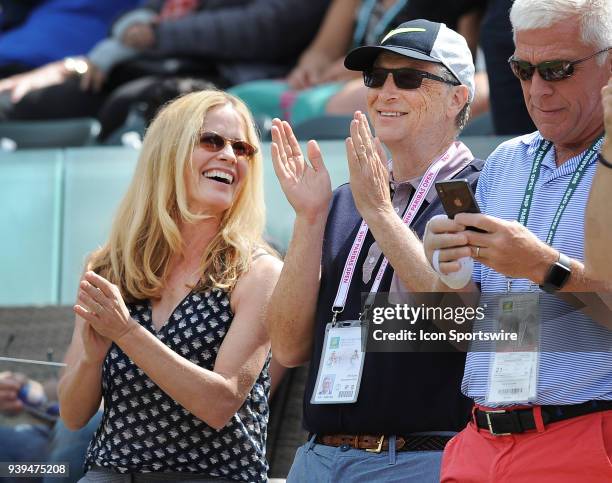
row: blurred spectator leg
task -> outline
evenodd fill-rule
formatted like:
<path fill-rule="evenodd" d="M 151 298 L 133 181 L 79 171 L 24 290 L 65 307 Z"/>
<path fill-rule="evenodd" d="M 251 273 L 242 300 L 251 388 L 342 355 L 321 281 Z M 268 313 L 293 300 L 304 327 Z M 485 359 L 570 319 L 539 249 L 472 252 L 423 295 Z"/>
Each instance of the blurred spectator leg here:
<path fill-rule="evenodd" d="M 366 93 L 367 89 L 364 85 L 362 79 L 355 79 L 344 84 L 341 90 L 332 96 L 326 106 L 326 113 L 332 115 L 351 115 L 357 110 L 366 111 Z"/>
<path fill-rule="evenodd" d="M 36 461 L 44 461 L 49 437 L 51 430 L 46 424 L 18 424 L 14 426 L 0 426 L 0 461 L 9 462 Z"/>
<path fill-rule="evenodd" d="M 19 424 L 14 426 L 0 426 L 0 461 L 13 463 L 24 462 L 42 462 L 46 461 L 48 442 L 52 430 L 46 424 Z M 38 478 L 21 478 L 2 478 L 7 483 L 32 483 L 42 481 Z"/>
<path fill-rule="evenodd" d="M 60 119 L 86 117 L 95 117 L 101 104 L 105 94 L 81 90 L 79 84 L 80 78 L 70 78 L 64 83 L 33 91 L 28 94 L 16 104 L 1 105 L 0 120 L 37 120 Z"/>
<path fill-rule="evenodd" d="M 116 88 L 106 99 L 100 109 L 98 114 L 98 118 L 102 126 L 100 138 L 104 139 L 124 124 L 131 107 L 134 103 L 142 102 L 147 100 L 152 88 L 157 84 L 162 82 L 162 78 L 155 76 L 149 76 L 130 81 Z"/>
<path fill-rule="evenodd" d="M 90 420 L 86 426 L 79 430 L 75 431 L 71 431 L 66 428 L 61 420 L 58 420 L 54 428 L 49 447 L 49 451 L 47 459 L 47 463 L 68 463 L 70 470 L 70 477 L 62 479 L 54 478 L 44 479 L 42 483 L 65 483 L 78 481 L 83 475 L 83 465 L 87 448 L 92 438 L 100 423 L 102 415 L 102 411 L 98 411 Z"/>
<path fill-rule="evenodd" d="M 345 84 L 344 82 L 335 82 L 331 83 L 321 84 L 299 92 L 291 109 L 291 121 L 296 125 L 311 118 L 318 117 L 325 115 L 329 100 L 341 90 Z"/>
<path fill-rule="evenodd" d="M 252 81 L 232 88 L 228 91 L 245 101 L 255 116 L 267 116 L 272 118 L 277 117 L 298 124 L 311 118 L 323 116 L 328 109 L 330 99 L 341 92 L 345 84 L 341 82 L 335 83 L 328 83 L 297 91 L 291 90 L 286 82 L 273 80 Z M 365 98 L 354 104 L 360 106 L 365 102 Z M 352 114 L 355 108 L 347 113 Z M 363 85 L 363 81 L 359 80 L 360 84 Z M 344 115 L 347 112 L 339 112 Z"/>
<path fill-rule="evenodd" d="M 227 90 L 227 91 L 243 100 L 249 107 L 254 116 L 267 116 L 273 118 L 277 117 L 281 119 L 285 118 L 281 103 L 283 94 L 289 90 L 288 84 L 284 81 L 280 80 L 259 80 L 241 84 Z"/>

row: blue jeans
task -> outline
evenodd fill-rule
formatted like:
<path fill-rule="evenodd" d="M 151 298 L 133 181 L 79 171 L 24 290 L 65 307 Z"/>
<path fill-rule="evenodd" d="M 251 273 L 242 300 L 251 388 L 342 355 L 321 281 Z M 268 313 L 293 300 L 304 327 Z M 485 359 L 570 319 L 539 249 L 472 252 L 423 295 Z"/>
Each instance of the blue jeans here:
<path fill-rule="evenodd" d="M 439 483 L 442 451 L 418 451 L 370 453 L 363 450 L 353 449 L 347 446 L 334 447 L 316 444 L 312 440 L 297 449 L 292 467 L 287 478 L 287 483 L 361 483 L 390 482 Z"/>
<path fill-rule="evenodd" d="M 24 424 L 15 426 L 6 426 L 0 427 L 0 461 L 7 462 L 38 462 L 57 463 L 61 462 L 69 464 L 70 477 L 64 478 L 14 478 L 15 483 L 41 482 L 46 483 L 69 483 L 78 481 L 83 474 L 83 465 L 87 447 L 93 435 L 101 420 L 102 412 L 97 412 L 84 428 L 74 432 L 67 429 L 59 419 L 52 429 L 45 425 Z M 12 483 L 14 479 L 4 479 L 8 483 Z"/>
<path fill-rule="evenodd" d="M 66 462 L 69 464 L 70 472 L 69 478 L 52 478 L 43 480 L 44 483 L 63 483 L 76 482 L 82 477 L 86 450 L 93 436 L 101 421 L 102 415 L 102 411 L 98 411 L 82 429 L 75 431 L 71 431 L 67 429 L 61 420 L 56 423 L 52 437 L 49 444 L 47 462 L 52 463 Z"/>
<path fill-rule="evenodd" d="M 20 424 L 15 426 L 0 426 L 0 461 L 5 462 L 44 462 L 46 458 L 49 439 L 51 437 L 52 431 L 47 424 Z M 31 483 L 43 481 L 39 478 L 11 478 L 7 477 L 2 480 L 11 483 Z"/>

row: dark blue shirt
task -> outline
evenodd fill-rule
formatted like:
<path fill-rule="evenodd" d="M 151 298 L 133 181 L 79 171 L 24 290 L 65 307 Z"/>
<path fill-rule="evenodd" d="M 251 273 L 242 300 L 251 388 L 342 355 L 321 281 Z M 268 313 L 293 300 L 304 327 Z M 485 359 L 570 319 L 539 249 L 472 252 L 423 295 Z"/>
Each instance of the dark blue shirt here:
<path fill-rule="evenodd" d="M 331 321 L 331 310 L 346 259 L 362 220 L 355 207 L 350 187 L 347 183 L 334 192 L 324 238 L 321 284 L 317 306 L 315 335 L 308 377 L 304 397 L 304 425 L 309 432 L 320 434 L 371 434 L 402 435 L 423 431 L 458 431 L 463 429 L 468 419 L 471 405 L 470 400 L 461 394 L 460 387 L 465 361 L 465 354 L 457 352 L 404 352 L 382 353 L 368 352 L 365 358 L 361 385 L 357 402 L 353 404 L 314 405 L 310 403 L 323 344 L 326 324 Z M 352 279 L 345 308 L 338 320 L 355 320 L 361 311 L 361 293 L 369 291 L 373 280 L 365 284 L 357 273 Z M 434 202 L 422 208 L 410 227 L 422 238 L 427 220 L 444 211 L 437 197 Z M 474 187 L 483 162 L 476 159 L 455 177 L 468 178 Z M 369 231 L 357 262 L 357 267 L 361 267 L 374 238 Z M 389 291 L 393 270 L 389 265 L 382 280 L 379 292 Z M 382 256 L 373 272 L 377 272 Z"/>

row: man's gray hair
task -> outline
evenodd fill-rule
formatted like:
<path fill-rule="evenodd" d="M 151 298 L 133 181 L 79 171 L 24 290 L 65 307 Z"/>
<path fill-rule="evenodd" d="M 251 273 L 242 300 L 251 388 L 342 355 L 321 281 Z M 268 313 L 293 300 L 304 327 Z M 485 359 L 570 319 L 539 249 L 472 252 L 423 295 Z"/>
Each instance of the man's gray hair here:
<path fill-rule="evenodd" d="M 457 115 L 455 119 L 455 123 L 457 128 L 457 135 L 463 130 L 469 120 L 471 107 L 471 103 L 468 97 L 468 100 L 461 110 Z M 441 65 L 439 67 L 439 76 L 443 78 L 446 81 L 452 83 L 457 81 L 457 79 L 445 66 Z"/>
<path fill-rule="evenodd" d="M 578 18 L 581 24 L 581 36 L 584 43 L 593 45 L 598 51 L 612 46 L 612 0 L 515 0 L 510 12 L 510 20 L 512 24 L 515 41 L 517 31 L 541 28 L 547 28 L 554 24 Z M 597 60 L 600 66 L 605 60 L 605 56 L 598 56 Z"/>

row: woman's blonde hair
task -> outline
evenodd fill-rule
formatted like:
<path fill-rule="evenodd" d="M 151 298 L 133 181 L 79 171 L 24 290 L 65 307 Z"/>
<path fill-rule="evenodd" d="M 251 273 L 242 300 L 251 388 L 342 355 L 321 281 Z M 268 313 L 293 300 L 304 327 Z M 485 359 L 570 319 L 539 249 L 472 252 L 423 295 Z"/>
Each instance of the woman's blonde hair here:
<path fill-rule="evenodd" d="M 129 300 L 158 298 L 161 294 L 172 256 L 182 253 L 183 243 L 178 223 L 195 223 L 208 216 L 190 212 L 188 205 L 185 171 L 192 168 L 192 159 L 206 115 L 213 108 L 230 104 L 243 120 L 247 141 L 259 150 L 249 161 L 248 174 L 232 205 L 222 216 L 218 232 L 211 241 L 202 255 L 200 270 L 201 278 L 197 289 L 215 288 L 230 291 L 242 273 L 249 269 L 254 252 L 260 247 L 273 252 L 264 241 L 262 235 L 265 223 L 262 159 L 258 136 L 249 109 L 237 98 L 222 91 L 206 90 L 185 95 L 170 103 L 159 112 L 147 131 L 132 181 L 115 217 L 108 243 L 91 256 L 89 267 L 119 287 L 124 297 Z"/>

